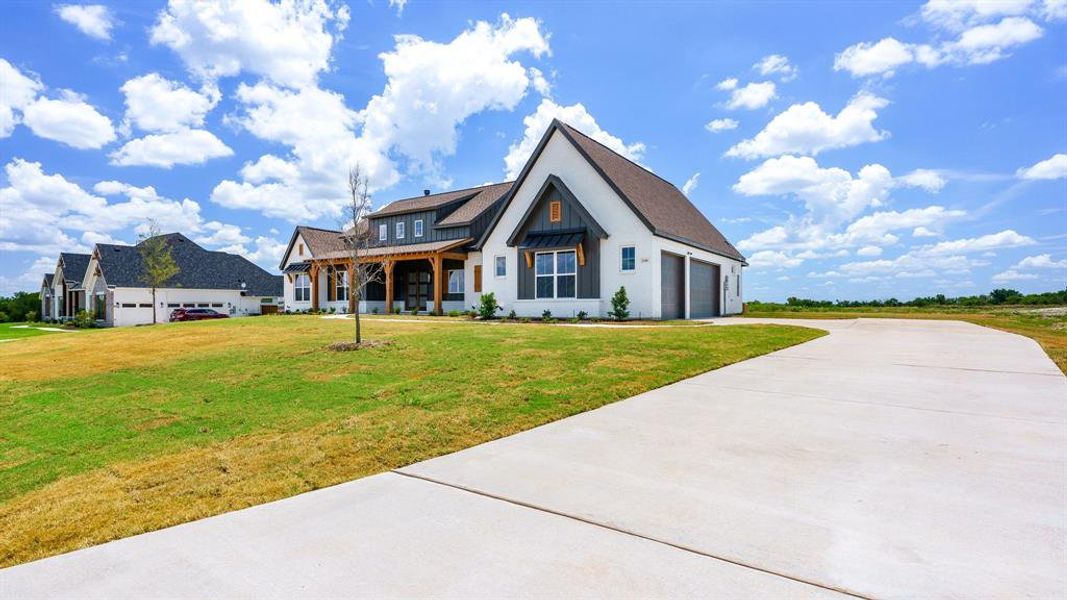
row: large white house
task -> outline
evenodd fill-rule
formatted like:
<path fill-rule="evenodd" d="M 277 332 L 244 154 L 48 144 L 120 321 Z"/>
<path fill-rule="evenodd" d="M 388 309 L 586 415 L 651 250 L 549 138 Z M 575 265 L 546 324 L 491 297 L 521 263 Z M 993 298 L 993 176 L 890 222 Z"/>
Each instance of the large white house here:
<path fill-rule="evenodd" d="M 145 267 L 138 246 L 114 244 L 96 244 L 90 255 L 61 253 L 55 274 L 45 276 L 45 284 L 52 287 L 42 298 L 41 315 L 47 318 L 70 319 L 80 310 L 88 310 L 102 326 L 123 326 L 153 323 L 153 311 L 157 322 L 167 322 L 172 311 L 177 308 L 210 308 L 234 317 L 261 314 L 266 306 L 276 306 L 282 295 L 281 277 L 268 272 L 240 256 L 223 252 L 206 250 L 180 233 L 162 235 L 179 270 L 164 286 L 157 289 L 154 302 L 152 291 L 144 282 Z"/>
<path fill-rule="evenodd" d="M 384 281 L 370 284 L 360 310 L 391 311 L 395 309 L 440 312 L 477 305 L 482 294 L 492 292 L 504 311 L 537 318 L 547 309 L 556 317 L 608 315 L 614 293 L 625 286 L 632 318 L 699 318 L 738 313 L 742 311 L 742 267 L 747 266 L 744 257 L 675 186 L 559 120 L 553 122 L 515 181 L 398 200 L 369 215 L 363 225 L 374 244 L 366 259 L 384 263 Z M 280 265 L 284 273 L 284 302 L 287 310 L 334 308 L 351 312 L 355 300 L 348 296 L 350 259 L 339 231 L 297 226 Z"/>

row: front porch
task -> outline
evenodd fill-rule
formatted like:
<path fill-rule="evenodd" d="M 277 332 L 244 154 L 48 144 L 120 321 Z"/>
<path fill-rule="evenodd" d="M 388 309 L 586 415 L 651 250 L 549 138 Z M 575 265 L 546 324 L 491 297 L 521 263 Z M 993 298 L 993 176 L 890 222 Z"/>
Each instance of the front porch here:
<path fill-rule="evenodd" d="M 377 263 L 381 265 L 380 277 L 367 283 L 362 299 L 350 292 L 355 286 L 352 256 L 333 255 L 315 258 L 305 262 L 291 265 L 285 270 L 285 275 L 294 286 L 294 296 L 297 304 L 308 302 L 312 311 L 334 308 L 350 313 L 356 312 L 356 301 L 362 302 L 367 312 L 380 307 L 385 314 L 393 313 L 395 308 L 444 315 L 446 302 L 464 308 L 464 265 L 468 255 L 460 249 L 472 240 L 462 239 L 397 246 L 373 247 L 361 252 L 359 263 Z"/>

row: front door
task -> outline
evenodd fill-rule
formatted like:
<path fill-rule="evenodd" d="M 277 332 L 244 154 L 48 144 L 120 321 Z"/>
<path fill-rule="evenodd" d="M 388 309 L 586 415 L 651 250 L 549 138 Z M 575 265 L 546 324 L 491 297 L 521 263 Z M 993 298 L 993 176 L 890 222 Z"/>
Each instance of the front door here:
<path fill-rule="evenodd" d="M 405 301 L 405 305 L 406 309 L 410 310 L 417 307 L 419 311 L 427 311 L 427 301 L 430 294 L 431 273 L 428 271 L 409 271 L 407 274 L 407 295 Z"/>

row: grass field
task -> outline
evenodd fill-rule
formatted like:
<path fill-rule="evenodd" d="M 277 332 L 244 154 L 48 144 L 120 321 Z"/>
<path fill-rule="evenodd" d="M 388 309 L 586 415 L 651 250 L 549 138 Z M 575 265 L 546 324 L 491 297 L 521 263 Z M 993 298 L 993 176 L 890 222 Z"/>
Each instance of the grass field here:
<path fill-rule="evenodd" d="M 758 317 L 809 319 L 889 318 L 934 319 L 948 319 L 961 320 L 1030 337 L 1039 343 L 1063 372 L 1067 375 L 1067 308 L 1061 307 L 1036 308 L 1032 307 L 992 307 L 970 308 L 952 307 L 930 308 L 904 307 L 859 308 L 844 307 L 818 308 L 790 307 L 778 305 L 772 310 L 758 310 L 746 311 L 745 316 Z"/>
<path fill-rule="evenodd" d="M 0 340 L 15 339 L 19 339 L 29 337 L 57 335 L 68 335 L 71 333 L 65 332 L 55 332 L 38 329 L 38 327 L 52 327 L 54 326 L 35 323 L 14 322 L 12 323 L 0 323 Z"/>
<path fill-rule="evenodd" d="M 781 326 L 618 329 L 448 322 L 402 323 L 370 318 L 364 326 L 369 338 L 392 340 L 390 345 L 348 353 L 327 352 L 322 347 L 351 335 L 352 322 L 291 315 L 96 331 L 90 335 L 58 334 L 0 344 L 0 558 L 0 565 L 9 565 L 288 496 L 434 457 L 585 411 L 698 373 L 818 337 L 822 331 Z"/>

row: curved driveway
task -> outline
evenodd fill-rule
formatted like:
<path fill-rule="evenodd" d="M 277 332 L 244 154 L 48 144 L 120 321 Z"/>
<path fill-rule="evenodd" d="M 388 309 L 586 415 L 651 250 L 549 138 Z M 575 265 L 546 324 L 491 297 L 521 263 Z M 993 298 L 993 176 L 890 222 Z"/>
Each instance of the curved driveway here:
<path fill-rule="evenodd" d="M 520 434 L 386 474 L 0 571 L 0 597 L 62 596 L 543 596 L 916 597 L 1064 597 L 1067 585 L 1067 380 L 1033 340 L 960 322 L 866 319 L 850 321 L 783 321 L 829 329 L 830 336 L 731 366 Z"/>

